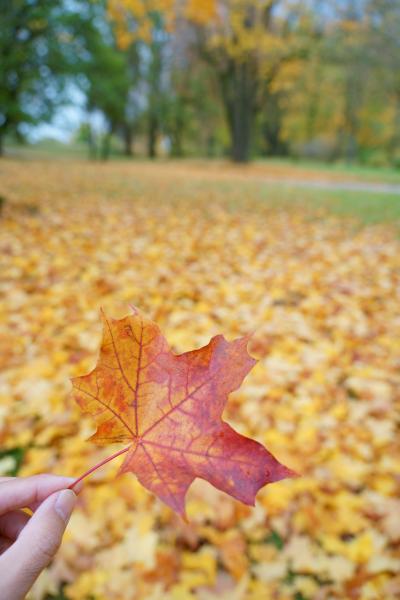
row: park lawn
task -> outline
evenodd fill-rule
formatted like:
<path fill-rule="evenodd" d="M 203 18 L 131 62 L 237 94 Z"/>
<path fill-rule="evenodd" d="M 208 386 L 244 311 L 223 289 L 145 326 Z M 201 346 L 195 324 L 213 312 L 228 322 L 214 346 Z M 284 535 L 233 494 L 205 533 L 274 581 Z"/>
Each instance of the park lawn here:
<path fill-rule="evenodd" d="M 199 183 L 194 184 L 193 180 L 189 183 L 181 184 L 186 188 L 196 186 L 198 191 L 203 190 L 206 195 L 214 190 L 225 197 L 232 204 L 240 204 L 242 198 L 251 197 L 254 201 L 258 201 L 277 208 L 283 208 L 289 210 L 302 208 L 308 212 L 314 212 L 322 216 L 335 215 L 358 220 L 360 224 L 375 223 L 384 223 L 398 227 L 400 223 L 400 194 L 372 191 L 317 189 L 296 186 L 294 183 L 276 183 L 262 182 L 248 174 L 245 180 L 237 181 L 234 177 L 229 181 L 222 182 L 209 175 Z"/>
<path fill-rule="evenodd" d="M 283 186 L 287 188 L 278 187 L 270 191 L 271 195 L 280 197 L 282 202 L 295 205 L 303 205 L 312 210 L 323 210 L 325 214 L 329 213 L 349 218 L 353 218 L 364 224 L 380 223 L 391 224 L 397 228 L 400 224 L 400 195 L 396 194 L 370 191 L 318 190 L 300 190 L 293 186 Z M 270 192 L 266 191 L 267 197 Z"/>
<path fill-rule="evenodd" d="M 386 195 L 315 190 L 268 183 L 246 167 L 169 163 L 128 162 L 14 161 L 0 161 L 2 207 L 0 237 L 1 268 L 0 323 L 0 475 L 48 472 L 78 476 L 115 450 L 84 441 L 93 433 L 93 424 L 71 403 L 69 378 L 90 372 L 95 363 L 101 334 L 99 307 L 112 317 L 123 316 L 132 302 L 158 322 L 177 354 L 203 345 L 220 332 L 229 339 L 254 331 L 250 352 L 260 359 L 239 390 L 232 394 L 223 416 L 240 432 L 258 440 L 302 477 L 268 486 L 258 494 L 256 508 L 248 508 L 198 479 L 187 495 L 189 523 L 184 523 L 129 475 L 115 478 L 118 466 L 112 461 L 87 480 L 57 558 L 38 582 L 32 598 L 38 600 L 59 596 L 67 600 L 218 600 L 236 598 L 240 600 L 391 599 L 398 596 L 400 567 L 399 490 L 400 449 L 397 426 L 400 409 L 399 344 L 400 242 L 396 225 L 399 215 L 398 200 Z"/>
<path fill-rule="evenodd" d="M 341 161 L 329 163 L 315 160 L 299 159 L 290 159 L 272 158 L 263 160 L 256 160 L 255 164 L 268 168 L 273 166 L 284 171 L 288 169 L 294 174 L 297 172 L 310 172 L 321 177 L 334 177 L 335 179 L 371 182 L 400 183 L 400 168 L 388 167 L 376 167 Z"/>
<path fill-rule="evenodd" d="M 22 163 L 8 158 L 0 164 L 0 172 L 4 173 L 7 185 L 7 172 L 14 173 L 17 180 L 21 163 L 29 179 L 29 172 L 44 178 L 36 184 L 45 188 L 46 181 L 43 175 L 47 170 L 66 174 L 70 171 L 75 174 L 76 186 L 73 193 L 79 194 L 80 181 L 86 191 L 88 181 L 93 180 L 93 191 L 98 189 L 101 181 L 100 195 L 114 200 L 117 196 L 134 198 L 139 191 L 150 198 L 158 198 L 162 193 L 160 186 L 165 188 L 163 203 L 169 199 L 186 201 L 211 198 L 216 195 L 224 199 L 226 206 L 240 206 L 249 201 L 284 208 L 299 208 L 320 214 L 330 214 L 358 219 L 362 223 L 387 223 L 397 227 L 400 216 L 400 194 L 371 191 L 320 189 L 308 188 L 303 185 L 307 180 L 314 182 L 320 172 L 317 168 L 307 171 L 306 179 L 300 177 L 301 186 L 290 178 L 299 176 L 299 168 L 281 160 L 278 175 L 287 177 L 286 182 L 274 182 L 261 175 L 257 165 L 235 166 L 227 162 L 213 161 L 174 161 L 114 160 L 107 163 L 71 160 L 65 157 L 57 167 L 57 161 L 33 160 L 31 156 Z M 377 178 L 380 171 L 376 169 L 371 180 L 382 183 L 397 183 L 395 171 L 388 177 Z M 339 168 L 330 183 L 342 183 L 348 181 Z M 3 198 L 8 196 L 3 184 Z M 278 161 L 271 161 L 272 167 Z M 265 172 L 271 174 L 267 167 Z M 81 177 L 76 180 L 77 173 Z"/>
<path fill-rule="evenodd" d="M 196 158 L 186 158 L 179 161 L 169 161 L 183 166 L 183 168 L 197 166 L 209 173 L 228 169 L 237 174 L 244 171 L 255 177 L 270 177 L 295 179 L 315 181 L 320 180 L 331 182 L 351 182 L 400 184 L 400 169 L 388 167 L 374 167 L 342 162 L 327 163 L 315 160 L 284 158 L 274 158 L 256 159 L 246 166 L 239 166 L 231 165 L 228 161 L 220 159 L 207 160 Z M 81 142 L 64 143 L 56 140 L 45 139 L 33 144 L 20 145 L 8 144 L 6 148 L 7 154 L 11 157 L 27 160 L 87 160 L 88 152 L 86 145 Z M 133 159 L 118 155 L 118 147 L 113 147 L 114 152 L 109 159 L 113 162 L 130 161 Z M 144 158 L 134 158 L 135 161 L 144 162 Z M 158 162 L 165 163 L 166 158 L 159 158 Z"/>

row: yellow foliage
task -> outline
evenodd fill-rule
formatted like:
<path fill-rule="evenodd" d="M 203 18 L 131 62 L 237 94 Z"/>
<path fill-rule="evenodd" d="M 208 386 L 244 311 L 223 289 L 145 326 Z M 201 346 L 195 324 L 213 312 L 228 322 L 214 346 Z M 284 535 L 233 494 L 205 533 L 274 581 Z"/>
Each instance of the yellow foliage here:
<path fill-rule="evenodd" d="M 208 24 L 216 18 L 217 14 L 216 0 L 187 0 L 184 12 L 186 18 L 193 22 L 203 26 Z"/>
<path fill-rule="evenodd" d="M 240 390 L 232 394 L 225 417 L 235 428 L 269 446 L 279 459 L 299 472 L 300 478 L 271 485 L 260 491 L 255 508 L 247 508 L 198 479 L 188 494 L 188 523 L 183 523 L 130 476 L 115 477 L 119 460 L 106 465 L 87 479 L 57 558 L 38 581 L 30 598 L 41 600 L 62 590 L 67 600 L 294 600 L 296 593 L 308 598 L 395 599 L 399 594 L 399 488 L 400 450 L 396 427 L 399 411 L 399 302 L 400 242 L 388 226 L 354 227 L 354 223 L 327 216 L 317 219 L 304 207 L 291 205 L 290 209 L 252 197 L 261 177 L 258 165 L 234 171 L 227 165 L 218 172 L 208 167 L 118 162 L 100 166 L 87 163 L 2 162 L 2 193 L 5 198 L 0 236 L 2 255 L 0 415 L 0 449 L 25 448 L 20 475 L 48 472 L 78 476 L 113 451 L 85 441 L 94 430 L 69 399 L 69 378 L 93 368 L 101 332 L 97 316 L 100 306 L 117 318 L 125 314 L 130 301 L 157 320 L 178 353 L 200 346 L 221 331 L 229 338 L 254 330 L 250 351 L 260 359 Z M 17 467 L 17 457 L 11 453 L 0 459 L 0 474 Z M 27 204 L 36 206 L 35 215 L 26 211 Z"/>
<path fill-rule="evenodd" d="M 173 0 L 108 0 L 108 12 L 110 19 L 116 24 L 116 35 L 118 43 L 122 49 L 126 49 L 132 41 L 139 40 L 150 44 L 152 37 L 152 20 L 155 12 L 162 15 L 166 32 L 177 32 L 182 24 L 182 19 L 188 23 L 202 28 L 206 34 L 206 45 L 212 50 L 221 49 L 238 62 L 244 61 L 250 56 L 255 58 L 260 77 L 268 77 L 276 64 L 288 51 L 294 42 L 287 33 L 284 38 L 279 31 L 265 25 L 265 12 L 271 4 L 271 0 L 260 0 L 256 3 L 245 0 L 231 0 L 227 3 L 216 0 L 184 0 L 180 2 Z M 290 67 L 291 61 L 283 69 L 284 74 L 278 86 L 290 86 L 293 79 L 297 77 L 299 68 L 295 66 Z M 133 17 L 134 26 L 131 21 L 128 17 Z"/>

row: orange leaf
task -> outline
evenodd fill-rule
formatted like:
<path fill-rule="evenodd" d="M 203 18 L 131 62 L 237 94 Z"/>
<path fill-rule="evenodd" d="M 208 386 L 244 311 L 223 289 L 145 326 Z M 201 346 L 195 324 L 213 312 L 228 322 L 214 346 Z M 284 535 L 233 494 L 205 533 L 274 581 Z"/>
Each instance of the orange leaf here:
<path fill-rule="evenodd" d="M 196 477 L 205 479 L 221 490 L 247 504 L 254 504 L 256 492 L 264 485 L 295 474 L 282 465 L 259 443 L 239 434 L 221 419 L 228 394 L 237 389 L 256 362 L 247 352 L 248 335 L 228 343 L 221 334 L 216 336 L 203 348 L 179 355 L 174 354 L 156 324 L 134 308 L 132 314 L 120 320 L 109 319 L 102 313 L 104 328 L 100 354 L 97 365 L 91 373 L 73 379 L 74 397 L 83 411 L 92 415 L 97 425 L 97 431 L 90 439 L 101 445 L 118 442 L 131 444 L 126 449 L 127 455 L 120 472 L 133 472 L 141 483 L 184 517 L 186 491 Z"/>

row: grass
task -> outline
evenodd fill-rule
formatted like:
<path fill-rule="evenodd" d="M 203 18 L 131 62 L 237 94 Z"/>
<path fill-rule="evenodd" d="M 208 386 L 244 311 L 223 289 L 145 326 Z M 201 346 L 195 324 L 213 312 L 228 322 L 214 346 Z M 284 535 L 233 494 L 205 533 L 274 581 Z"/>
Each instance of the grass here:
<path fill-rule="evenodd" d="M 325 194 L 324 201 L 330 209 L 338 214 L 345 215 L 354 215 L 358 217 L 365 223 L 377 223 L 382 222 L 391 223 L 400 219 L 400 196 L 392 194 L 384 194 L 364 192 L 337 192 L 335 193 L 329 192 Z"/>
<path fill-rule="evenodd" d="M 257 160 L 256 164 L 268 166 L 274 166 L 291 169 L 293 172 L 307 170 L 313 171 L 321 175 L 327 175 L 334 174 L 353 177 L 358 180 L 369 182 L 400 183 L 400 170 L 393 167 L 376 167 L 339 161 L 332 163 L 328 163 L 315 160 L 283 158 Z"/>
<path fill-rule="evenodd" d="M 400 197 L 398 194 L 358 191 L 328 190 L 299 190 L 294 187 L 285 189 L 283 185 L 279 188 L 275 188 L 274 195 L 279 196 L 283 202 L 291 202 L 296 204 L 303 203 L 311 208 L 324 209 L 339 216 L 350 217 L 356 217 L 363 223 L 367 224 L 376 223 L 395 223 L 400 222 Z M 271 186 L 268 193 L 268 188 L 265 190 L 267 195 L 272 192 Z"/>
<path fill-rule="evenodd" d="M 82 143 L 64 143 L 55 139 L 44 139 L 34 144 L 18 144 L 11 142 L 6 145 L 6 156 L 21 160 L 72 159 L 86 159 L 88 154 L 86 145 Z"/>
<path fill-rule="evenodd" d="M 194 176 L 191 172 L 185 177 L 185 168 L 181 166 L 179 182 L 173 193 L 189 199 L 193 194 L 197 197 L 203 196 L 210 198 L 211 203 L 214 196 L 228 198 L 232 208 L 241 203 L 243 198 L 266 202 L 278 208 L 281 207 L 286 209 L 303 207 L 308 210 L 329 213 L 339 216 L 357 218 L 361 223 L 368 224 L 382 223 L 400 225 L 400 195 L 382 192 L 353 190 L 349 191 L 337 190 L 326 190 L 302 187 L 287 183 L 283 184 L 260 181 L 258 177 L 252 177 L 251 173 L 246 172 L 246 177 L 227 176 L 223 179 L 218 178 L 220 172 L 205 169 L 196 171 Z M 236 173 L 240 174 L 240 169 L 247 169 L 238 167 Z M 163 169 L 169 169 L 167 164 Z M 157 169 L 153 167 L 156 174 Z"/>
<path fill-rule="evenodd" d="M 400 169 L 385 167 L 373 167 L 347 163 L 343 162 L 327 163 L 315 160 L 283 158 L 256 159 L 249 167 L 256 172 L 265 174 L 293 178 L 306 176 L 312 179 L 320 180 L 326 177 L 338 181 L 360 181 L 364 183 L 373 183 L 400 184 Z M 86 160 L 88 155 L 87 145 L 81 142 L 65 143 L 51 139 L 44 139 L 36 143 L 24 145 L 9 144 L 6 149 L 10 156 L 26 160 L 49 159 L 65 159 Z M 181 159 L 181 164 L 213 165 L 217 171 L 221 164 L 227 163 L 219 159 L 208 160 L 204 159 Z M 111 161 L 124 161 L 131 160 L 119 155 L 112 155 Z M 140 162 L 146 160 L 141 157 Z"/>
<path fill-rule="evenodd" d="M 233 209 L 245 201 L 268 203 L 278 208 L 290 209 L 303 207 L 308 210 L 333 214 L 345 217 L 355 217 L 363 223 L 373 223 L 400 224 L 400 195 L 373 191 L 321 189 L 296 185 L 288 179 L 286 183 L 271 182 L 261 176 L 256 168 L 241 166 L 234 167 L 227 163 L 215 163 L 184 161 L 112 161 L 108 163 L 101 163 L 75 159 L 63 162 L 63 171 L 68 172 L 69 164 L 72 171 L 77 169 L 81 172 L 85 190 L 90 190 L 94 193 L 100 188 L 107 201 L 115 201 L 123 195 L 129 197 L 141 195 L 153 198 L 155 189 L 162 188 L 160 199 L 175 198 L 196 203 L 198 199 L 205 199 L 211 204 L 223 197 Z M 5 172 L 11 166 L 14 174 L 27 167 L 17 161 L 5 159 L 0 164 Z M 38 167 L 41 174 L 43 161 L 31 160 L 32 167 L 35 171 Z M 57 161 L 46 161 L 47 169 L 57 168 Z M 3 185 L 0 194 L 7 200 L 7 187 Z M 82 193 L 82 188 L 77 187 L 74 191 L 77 195 Z M 40 184 L 41 188 L 47 184 L 44 180 Z"/>

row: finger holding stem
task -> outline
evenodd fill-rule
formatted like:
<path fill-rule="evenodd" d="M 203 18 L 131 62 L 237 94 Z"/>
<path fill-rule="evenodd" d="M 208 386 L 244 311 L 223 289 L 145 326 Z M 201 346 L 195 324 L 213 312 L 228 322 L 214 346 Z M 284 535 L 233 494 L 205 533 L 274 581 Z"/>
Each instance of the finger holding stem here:
<path fill-rule="evenodd" d="M 71 484 L 68 488 L 72 490 L 84 479 L 101 467 L 121 455 L 127 452 L 131 448 L 128 446 L 108 457 L 95 465 L 74 481 Z"/>

